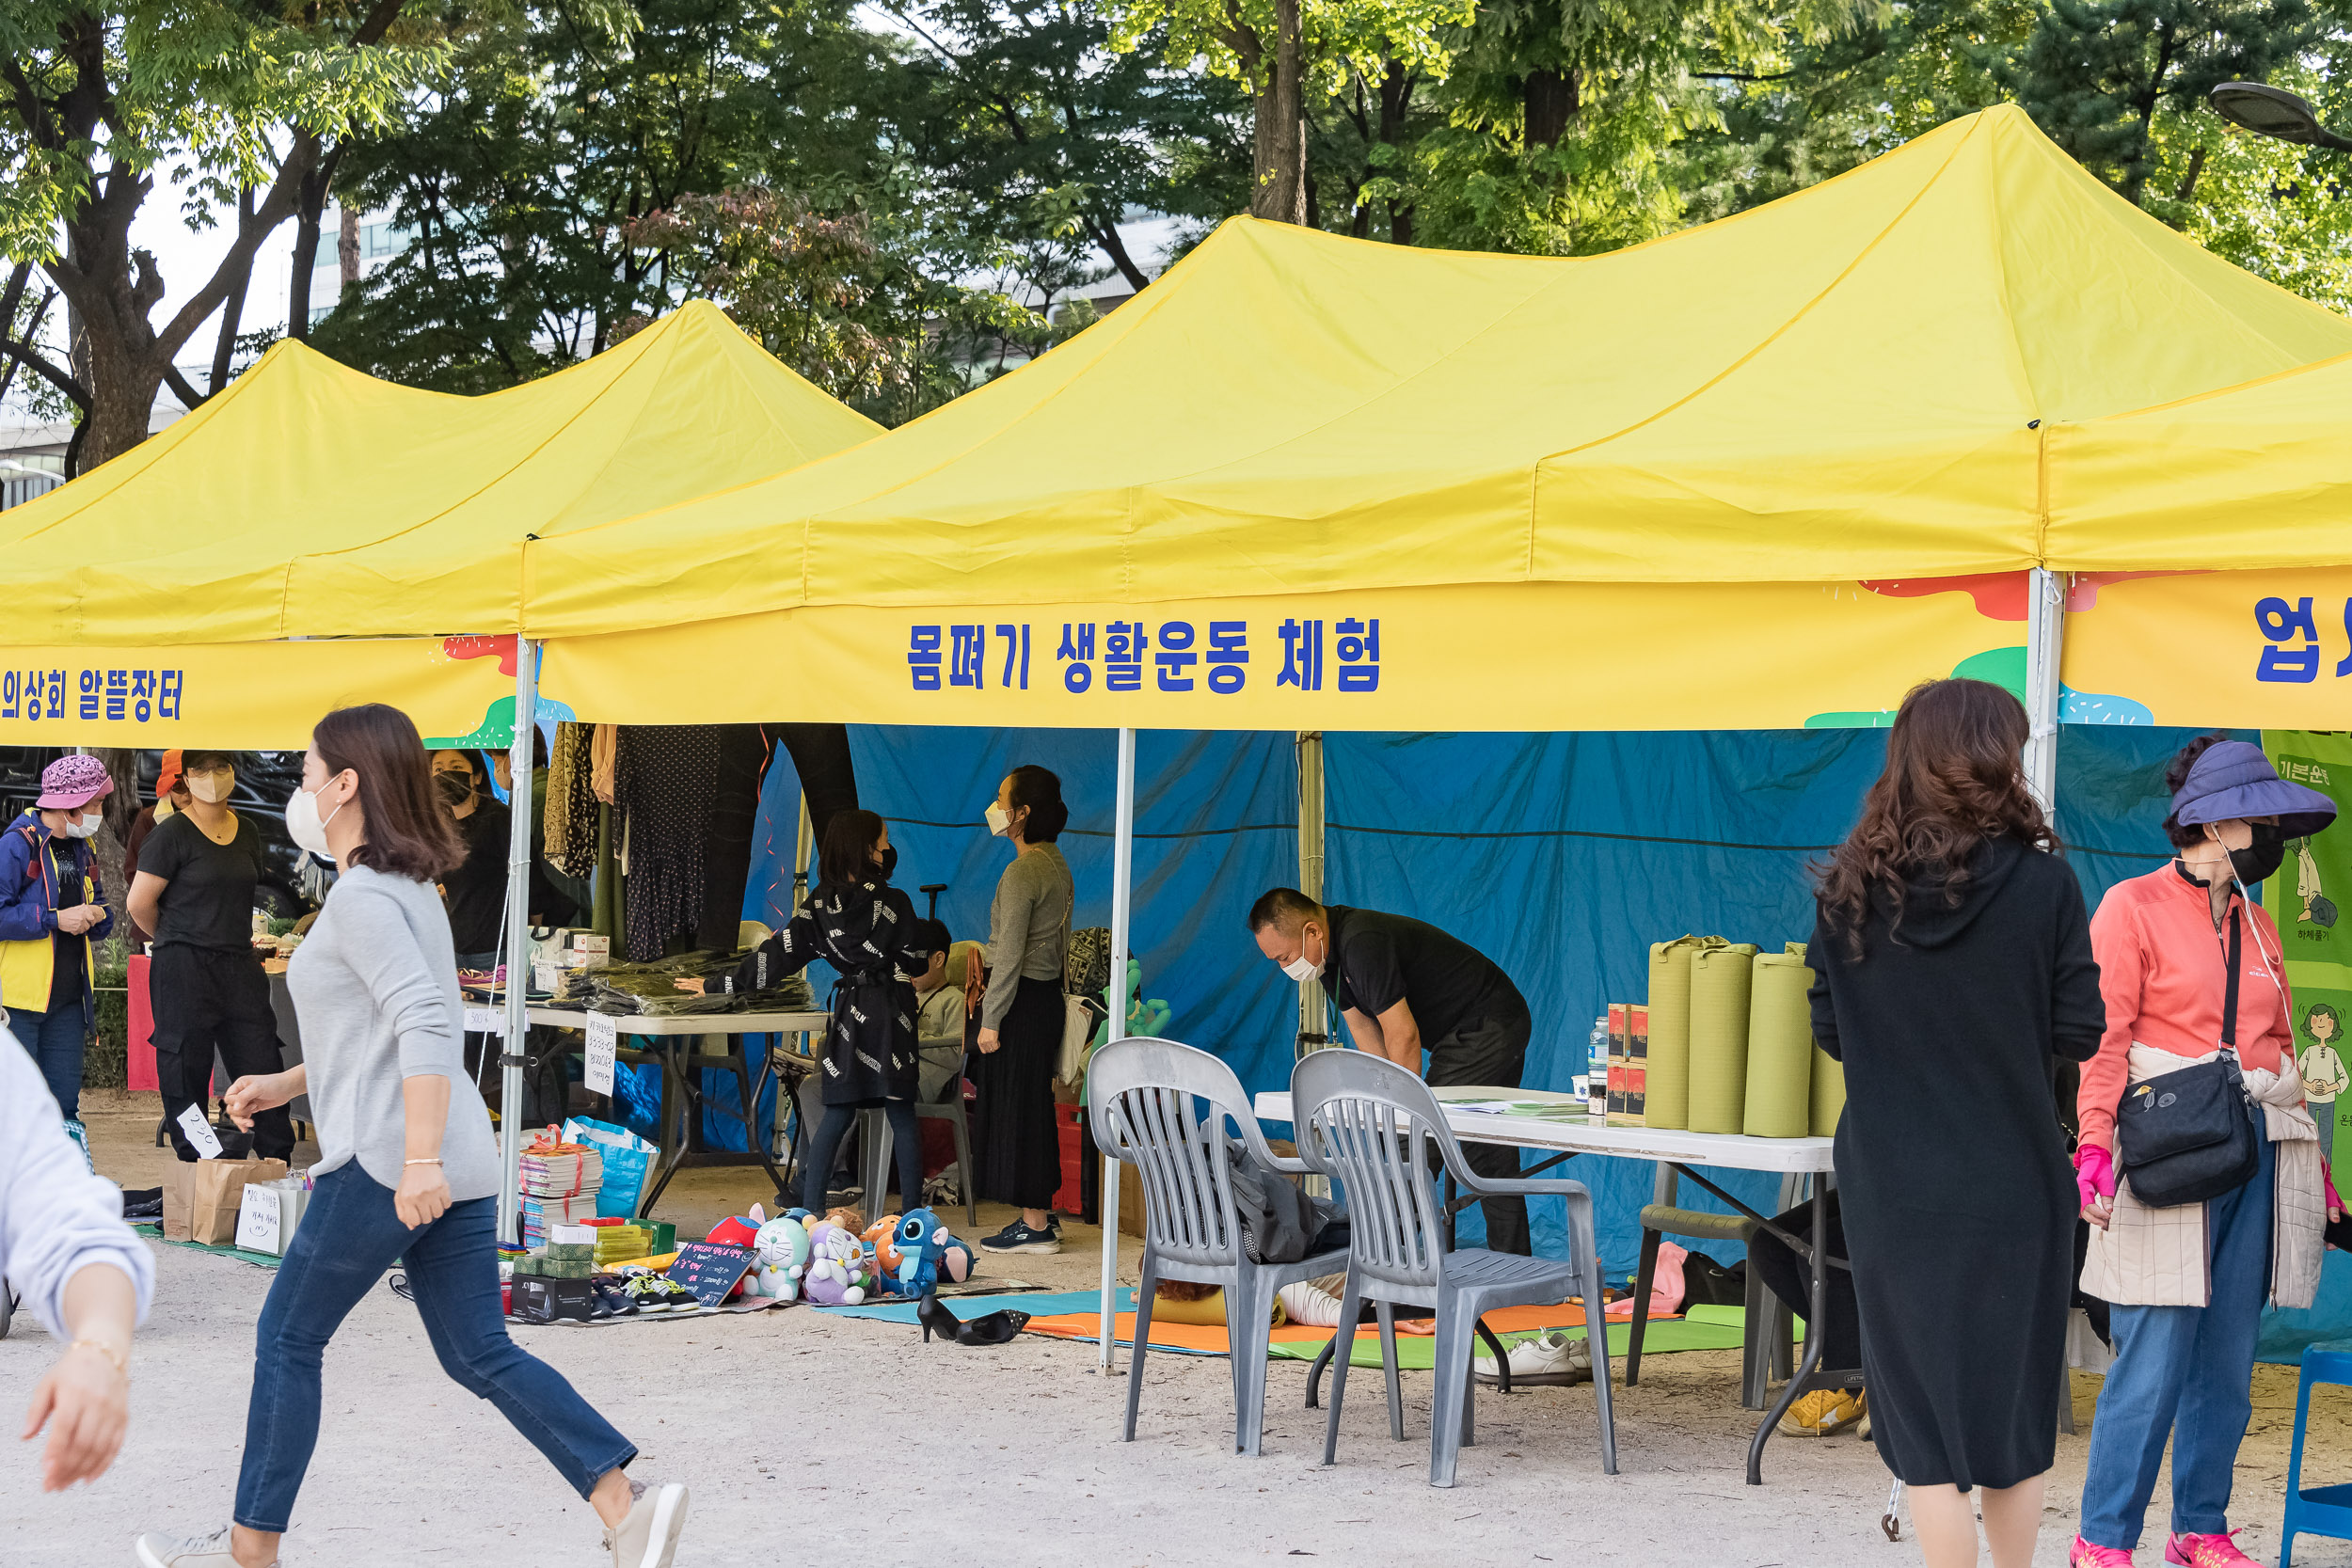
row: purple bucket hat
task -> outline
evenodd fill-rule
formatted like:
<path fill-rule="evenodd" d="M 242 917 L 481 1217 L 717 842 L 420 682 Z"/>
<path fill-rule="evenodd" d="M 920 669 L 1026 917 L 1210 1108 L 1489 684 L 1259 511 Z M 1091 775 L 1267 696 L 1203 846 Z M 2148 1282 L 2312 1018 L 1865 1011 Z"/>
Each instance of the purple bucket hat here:
<path fill-rule="evenodd" d="M 2318 791 L 2281 779 L 2261 748 L 2244 741 L 2217 741 L 2198 757 L 2173 800 L 2175 820 L 2185 826 L 2236 819 L 2276 816 L 2282 836 L 2298 839 L 2327 828 L 2338 815 L 2335 801 Z"/>
<path fill-rule="evenodd" d="M 103 765 L 95 756 L 68 754 L 46 766 L 41 776 L 42 792 L 36 803 L 36 809 L 77 809 L 111 792 L 114 785 Z"/>

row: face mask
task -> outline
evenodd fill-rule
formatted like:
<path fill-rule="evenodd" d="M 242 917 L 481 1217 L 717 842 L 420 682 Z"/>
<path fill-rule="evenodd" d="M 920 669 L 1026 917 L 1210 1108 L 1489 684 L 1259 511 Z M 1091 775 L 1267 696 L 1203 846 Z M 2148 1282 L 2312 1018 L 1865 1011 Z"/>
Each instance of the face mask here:
<path fill-rule="evenodd" d="M 1009 835 L 1011 823 L 1009 815 L 1001 804 L 993 802 L 986 808 L 985 820 L 992 835 L 1002 837 Z"/>
<path fill-rule="evenodd" d="M 95 836 L 103 826 L 103 818 L 101 813 L 90 813 L 80 816 L 67 825 L 66 831 L 69 836 L 78 839 L 87 839 Z"/>
<path fill-rule="evenodd" d="M 1304 933 L 1302 929 L 1301 952 L 1299 957 L 1281 966 L 1283 973 L 1295 982 L 1304 983 L 1317 978 L 1320 966 L 1307 958 L 1304 950 Z"/>
<path fill-rule="evenodd" d="M 217 772 L 189 776 L 186 781 L 188 791 L 195 800 L 208 803 L 217 803 L 228 799 L 233 790 L 235 777 L 233 770 L 224 769 Z"/>
<path fill-rule="evenodd" d="M 474 793 L 470 779 L 465 775 L 451 771 L 444 771 L 435 775 L 435 784 L 443 801 L 453 808 L 464 805 Z"/>
<path fill-rule="evenodd" d="M 296 846 L 310 853 L 331 859 L 333 854 L 326 834 L 326 823 L 342 809 L 342 803 L 323 820 L 319 815 L 315 792 L 298 788 L 289 800 L 284 815 L 289 834 Z"/>
<path fill-rule="evenodd" d="M 898 852 L 895 846 L 886 847 L 882 852 L 880 861 L 876 864 L 876 872 L 880 879 L 886 882 L 891 879 L 898 863 Z"/>
<path fill-rule="evenodd" d="M 2248 847 L 2228 851 L 2233 873 L 2241 884 L 2249 888 L 2266 879 L 2278 870 L 2283 860 L 2284 843 L 2280 830 L 2274 824 L 2252 824 L 2252 840 Z"/>

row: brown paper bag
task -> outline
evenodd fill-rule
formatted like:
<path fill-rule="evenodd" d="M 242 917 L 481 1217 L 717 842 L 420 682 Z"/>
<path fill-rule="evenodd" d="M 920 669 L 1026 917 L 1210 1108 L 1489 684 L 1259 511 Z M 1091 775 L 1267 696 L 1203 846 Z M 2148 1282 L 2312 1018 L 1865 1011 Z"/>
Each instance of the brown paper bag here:
<path fill-rule="evenodd" d="M 249 1158 L 242 1160 L 220 1159 L 176 1163 L 164 1190 L 164 1236 L 167 1241 L 190 1241 L 208 1245 L 227 1245 L 234 1242 L 245 1186 L 248 1180 L 275 1180 L 286 1175 L 286 1164 L 280 1160 Z"/>

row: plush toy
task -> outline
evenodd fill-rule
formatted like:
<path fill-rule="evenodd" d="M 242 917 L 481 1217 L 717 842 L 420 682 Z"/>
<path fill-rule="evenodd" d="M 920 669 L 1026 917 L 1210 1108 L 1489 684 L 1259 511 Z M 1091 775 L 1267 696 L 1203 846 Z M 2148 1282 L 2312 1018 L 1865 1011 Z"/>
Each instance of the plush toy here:
<path fill-rule="evenodd" d="M 1131 958 L 1128 962 L 1125 993 L 1129 1009 L 1125 1037 L 1158 1037 L 1166 1033 L 1171 1015 L 1171 1008 L 1164 999 L 1141 999 L 1141 966 L 1139 960 Z M 1107 1043 L 1109 1032 L 1106 1017 L 1097 1027 L 1089 1048 L 1098 1049 Z M 1104 988 L 1104 1001 L 1108 998 L 1108 988 Z"/>
<path fill-rule="evenodd" d="M 822 1220 L 807 1230 L 811 1255 L 803 1282 L 803 1293 L 810 1302 L 821 1306 L 860 1305 L 866 1300 L 868 1278 L 864 1248 L 857 1234 Z"/>
<path fill-rule="evenodd" d="M 812 1252 L 806 1227 L 807 1211 L 798 1209 L 760 1225 L 754 1243 L 755 1263 L 746 1281 L 746 1294 L 790 1302 L 799 1298 Z"/>
<path fill-rule="evenodd" d="M 898 1270 L 900 1260 L 895 1239 L 900 1224 L 900 1217 L 895 1213 L 882 1215 L 875 1224 L 864 1229 L 862 1240 L 873 1268 L 877 1281 L 884 1284 Z"/>
<path fill-rule="evenodd" d="M 918 1207 L 897 1220 L 886 1252 L 878 1246 L 878 1259 L 885 1256 L 892 1260 L 881 1268 L 877 1281 L 884 1293 L 900 1298 L 917 1298 L 936 1288 L 946 1246 L 954 1241 L 932 1210 Z"/>

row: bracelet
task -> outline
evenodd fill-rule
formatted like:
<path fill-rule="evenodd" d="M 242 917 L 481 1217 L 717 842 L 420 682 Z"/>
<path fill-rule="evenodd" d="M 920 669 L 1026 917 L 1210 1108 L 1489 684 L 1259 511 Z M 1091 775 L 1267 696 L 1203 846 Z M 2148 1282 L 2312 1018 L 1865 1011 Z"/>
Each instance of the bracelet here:
<path fill-rule="evenodd" d="M 405 1166 L 429 1165 L 441 1166 L 444 1161 L 437 1157 L 429 1159 L 409 1159 L 405 1161 Z"/>
<path fill-rule="evenodd" d="M 68 1343 L 64 1350 L 87 1349 L 96 1351 L 111 1363 L 121 1376 L 128 1380 L 129 1374 L 126 1356 L 109 1345 L 98 1340 L 77 1338 Z"/>

